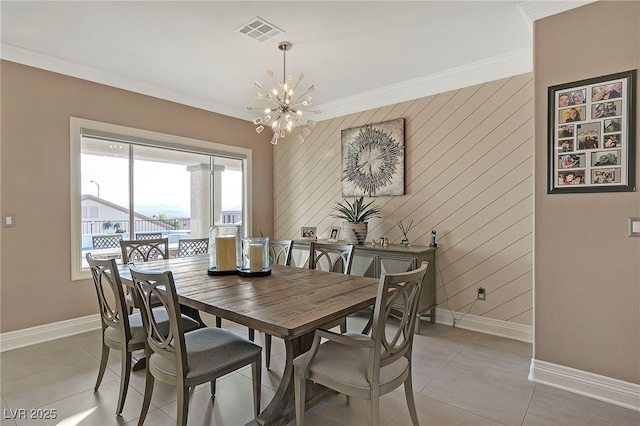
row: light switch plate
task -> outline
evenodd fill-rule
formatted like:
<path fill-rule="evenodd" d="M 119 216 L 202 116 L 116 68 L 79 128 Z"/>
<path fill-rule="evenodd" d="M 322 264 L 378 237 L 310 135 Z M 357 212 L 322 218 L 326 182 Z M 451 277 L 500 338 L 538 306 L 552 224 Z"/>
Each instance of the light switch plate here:
<path fill-rule="evenodd" d="M 628 236 L 631 237 L 640 237 L 640 217 L 629 217 L 628 220 Z"/>
<path fill-rule="evenodd" d="M 3 217 L 3 227 L 7 228 L 14 227 L 15 227 L 15 214 L 9 213 L 11 214 L 4 214 Z"/>

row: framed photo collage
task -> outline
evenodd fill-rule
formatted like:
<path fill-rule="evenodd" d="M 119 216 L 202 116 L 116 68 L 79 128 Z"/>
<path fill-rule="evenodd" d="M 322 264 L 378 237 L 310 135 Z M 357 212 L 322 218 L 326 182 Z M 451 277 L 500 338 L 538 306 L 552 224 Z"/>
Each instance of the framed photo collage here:
<path fill-rule="evenodd" d="M 632 71 L 549 87 L 549 162 L 548 193 L 635 191 L 635 90 L 636 70 Z"/>

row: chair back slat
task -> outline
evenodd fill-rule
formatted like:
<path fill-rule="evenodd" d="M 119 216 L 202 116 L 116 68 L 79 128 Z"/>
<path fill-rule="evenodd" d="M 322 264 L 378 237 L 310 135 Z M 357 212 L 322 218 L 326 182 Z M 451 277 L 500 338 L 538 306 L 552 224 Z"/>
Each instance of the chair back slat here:
<path fill-rule="evenodd" d="M 201 238 L 197 239 L 182 239 L 178 240 L 178 249 L 176 257 L 187 257 L 196 255 L 200 254 L 204 254 L 208 253 L 209 243 L 209 238 Z"/>
<path fill-rule="evenodd" d="M 148 273 L 129 264 L 133 283 L 135 295 L 138 301 L 147 337 L 147 344 L 153 352 L 176 362 L 179 376 L 182 372 L 181 369 L 187 364 L 184 335 L 184 327 L 181 319 L 180 306 L 178 300 L 173 276 L 170 270 L 160 273 Z M 166 311 L 169 320 L 168 327 L 166 322 L 160 323 L 155 316 L 154 307 L 157 312 L 157 304 L 152 303 L 152 299 L 159 301 Z"/>
<path fill-rule="evenodd" d="M 122 234 L 109 234 L 105 235 L 92 235 L 92 246 L 94 250 L 120 248 L 120 243 L 122 240 Z"/>
<path fill-rule="evenodd" d="M 345 274 L 350 274 L 353 260 L 353 255 L 354 245 L 343 245 L 328 243 L 320 243 L 313 241 L 310 244 L 309 269 L 315 269 L 332 272 L 337 272 Z"/>
<path fill-rule="evenodd" d="M 291 265 L 292 254 L 293 240 L 269 240 L 270 262 L 272 264 L 278 264 L 287 266 Z"/>
<path fill-rule="evenodd" d="M 136 240 L 143 240 L 158 239 L 162 238 L 162 233 L 160 232 L 156 232 L 158 233 L 137 233 L 135 237 Z"/>
<path fill-rule="evenodd" d="M 126 339 L 130 339 L 129 317 L 122 284 L 117 267 L 115 259 L 110 259 L 102 260 L 93 258 L 91 254 L 87 253 L 86 258 L 89 265 L 98 300 L 103 328 L 112 327 L 121 330 Z"/>
<path fill-rule="evenodd" d="M 393 274 L 385 274 L 381 276 L 372 319 L 371 335 L 374 339 L 379 350 L 375 350 L 373 354 L 380 355 L 380 367 L 390 364 L 402 356 L 410 357 L 411 353 L 418 308 L 423 280 L 428 267 L 428 262 L 423 262 L 419 268 L 408 272 Z M 387 327 L 387 322 L 392 316 L 399 317 L 399 324 L 395 327 Z"/>
<path fill-rule="evenodd" d="M 169 249 L 168 238 L 161 238 L 159 239 L 121 241 L 120 243 L 123 263 L 136 262 L 145 262 L 158 259 L 169 259 Z"/>

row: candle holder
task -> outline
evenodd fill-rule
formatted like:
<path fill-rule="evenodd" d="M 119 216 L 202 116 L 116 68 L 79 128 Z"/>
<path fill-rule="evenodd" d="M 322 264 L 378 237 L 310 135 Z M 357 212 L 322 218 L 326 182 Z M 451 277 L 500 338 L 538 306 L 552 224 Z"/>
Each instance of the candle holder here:
<path fill-rule="evenodd" d="M 263 276 L 270 275 L 271 271 L 269 263 L 269 237 L 246 237 L 242 239 L 242 258 L 241 267 L 238 269 L 238 273 L 242 276 Z"/>
<path fill-rule="evenodd" d="M 210 228 L 209 245 L 209 262 L 208 275 L 225 275 L 236 274 L 239 267 L 242 255 L 241 250 L 241 227 L 236 225 L 224 225 L 220 226 L 214 226 Z"/>

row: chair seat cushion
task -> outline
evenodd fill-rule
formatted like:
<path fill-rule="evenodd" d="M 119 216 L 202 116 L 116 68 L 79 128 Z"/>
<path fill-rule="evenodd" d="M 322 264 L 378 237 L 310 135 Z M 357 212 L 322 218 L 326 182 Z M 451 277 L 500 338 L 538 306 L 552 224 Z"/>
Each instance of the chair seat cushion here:
<path fill-rule="evenodd" d="M 134 313 L 129 316 L 129 322 L 131 333 L 131 339 L 129 343 L 131 345 L 143 344 L 146 339 L 146 333 L 144 329 L 142 317 L 140 313 Z M 160 329 L 164 334 L 168 333 L 169 321 L 167 312 L 164 307 L 153 308 L 154 317 L 157 319 Z M 113 327 L 108 327 L 104 332 L 105 339 L 115 343 L 121 343 L 121 334 L 119 330 Z M 193 319 L 183 314 L 182 319 L 185 333 L 196 329 L 199 327 L 199 323 Z"/>
<path fill-rule="evenodd" d="M 262 347 L 225 329 L 209 327 L 196 330 L 185 334 L 185 345 L 187 349 L 187 359 L 188 367 L 187 378 L 204 375 L 223 369 L 229 365 L 243 359 L 249 359 L 261 353 Z M 176 361 L 154 353 L 148 361 L 158 370 L 168 375 L 176 376 Z"/>
<path fill-rule="evenodd" d="M 319 346 L 317 353 L 310 367 L 310 373 L 311 379 L 322 383 L 322 378 L 365 390 L 371 388 L 367 375 L 370 348 L 344 345 L 331 341 L 327 341 Z M 408 368 L 409 362 L 404 356 L 394 362 L 380 369 L 380 386 L 385 384 L 400 376 Z M 305 362 L 309 352 L 297 357 L 294 361 L 294 365 L 299 366 Z M 344 336 L 369 337 L 359 334 L 353 334 L 349 333 Z"/>

